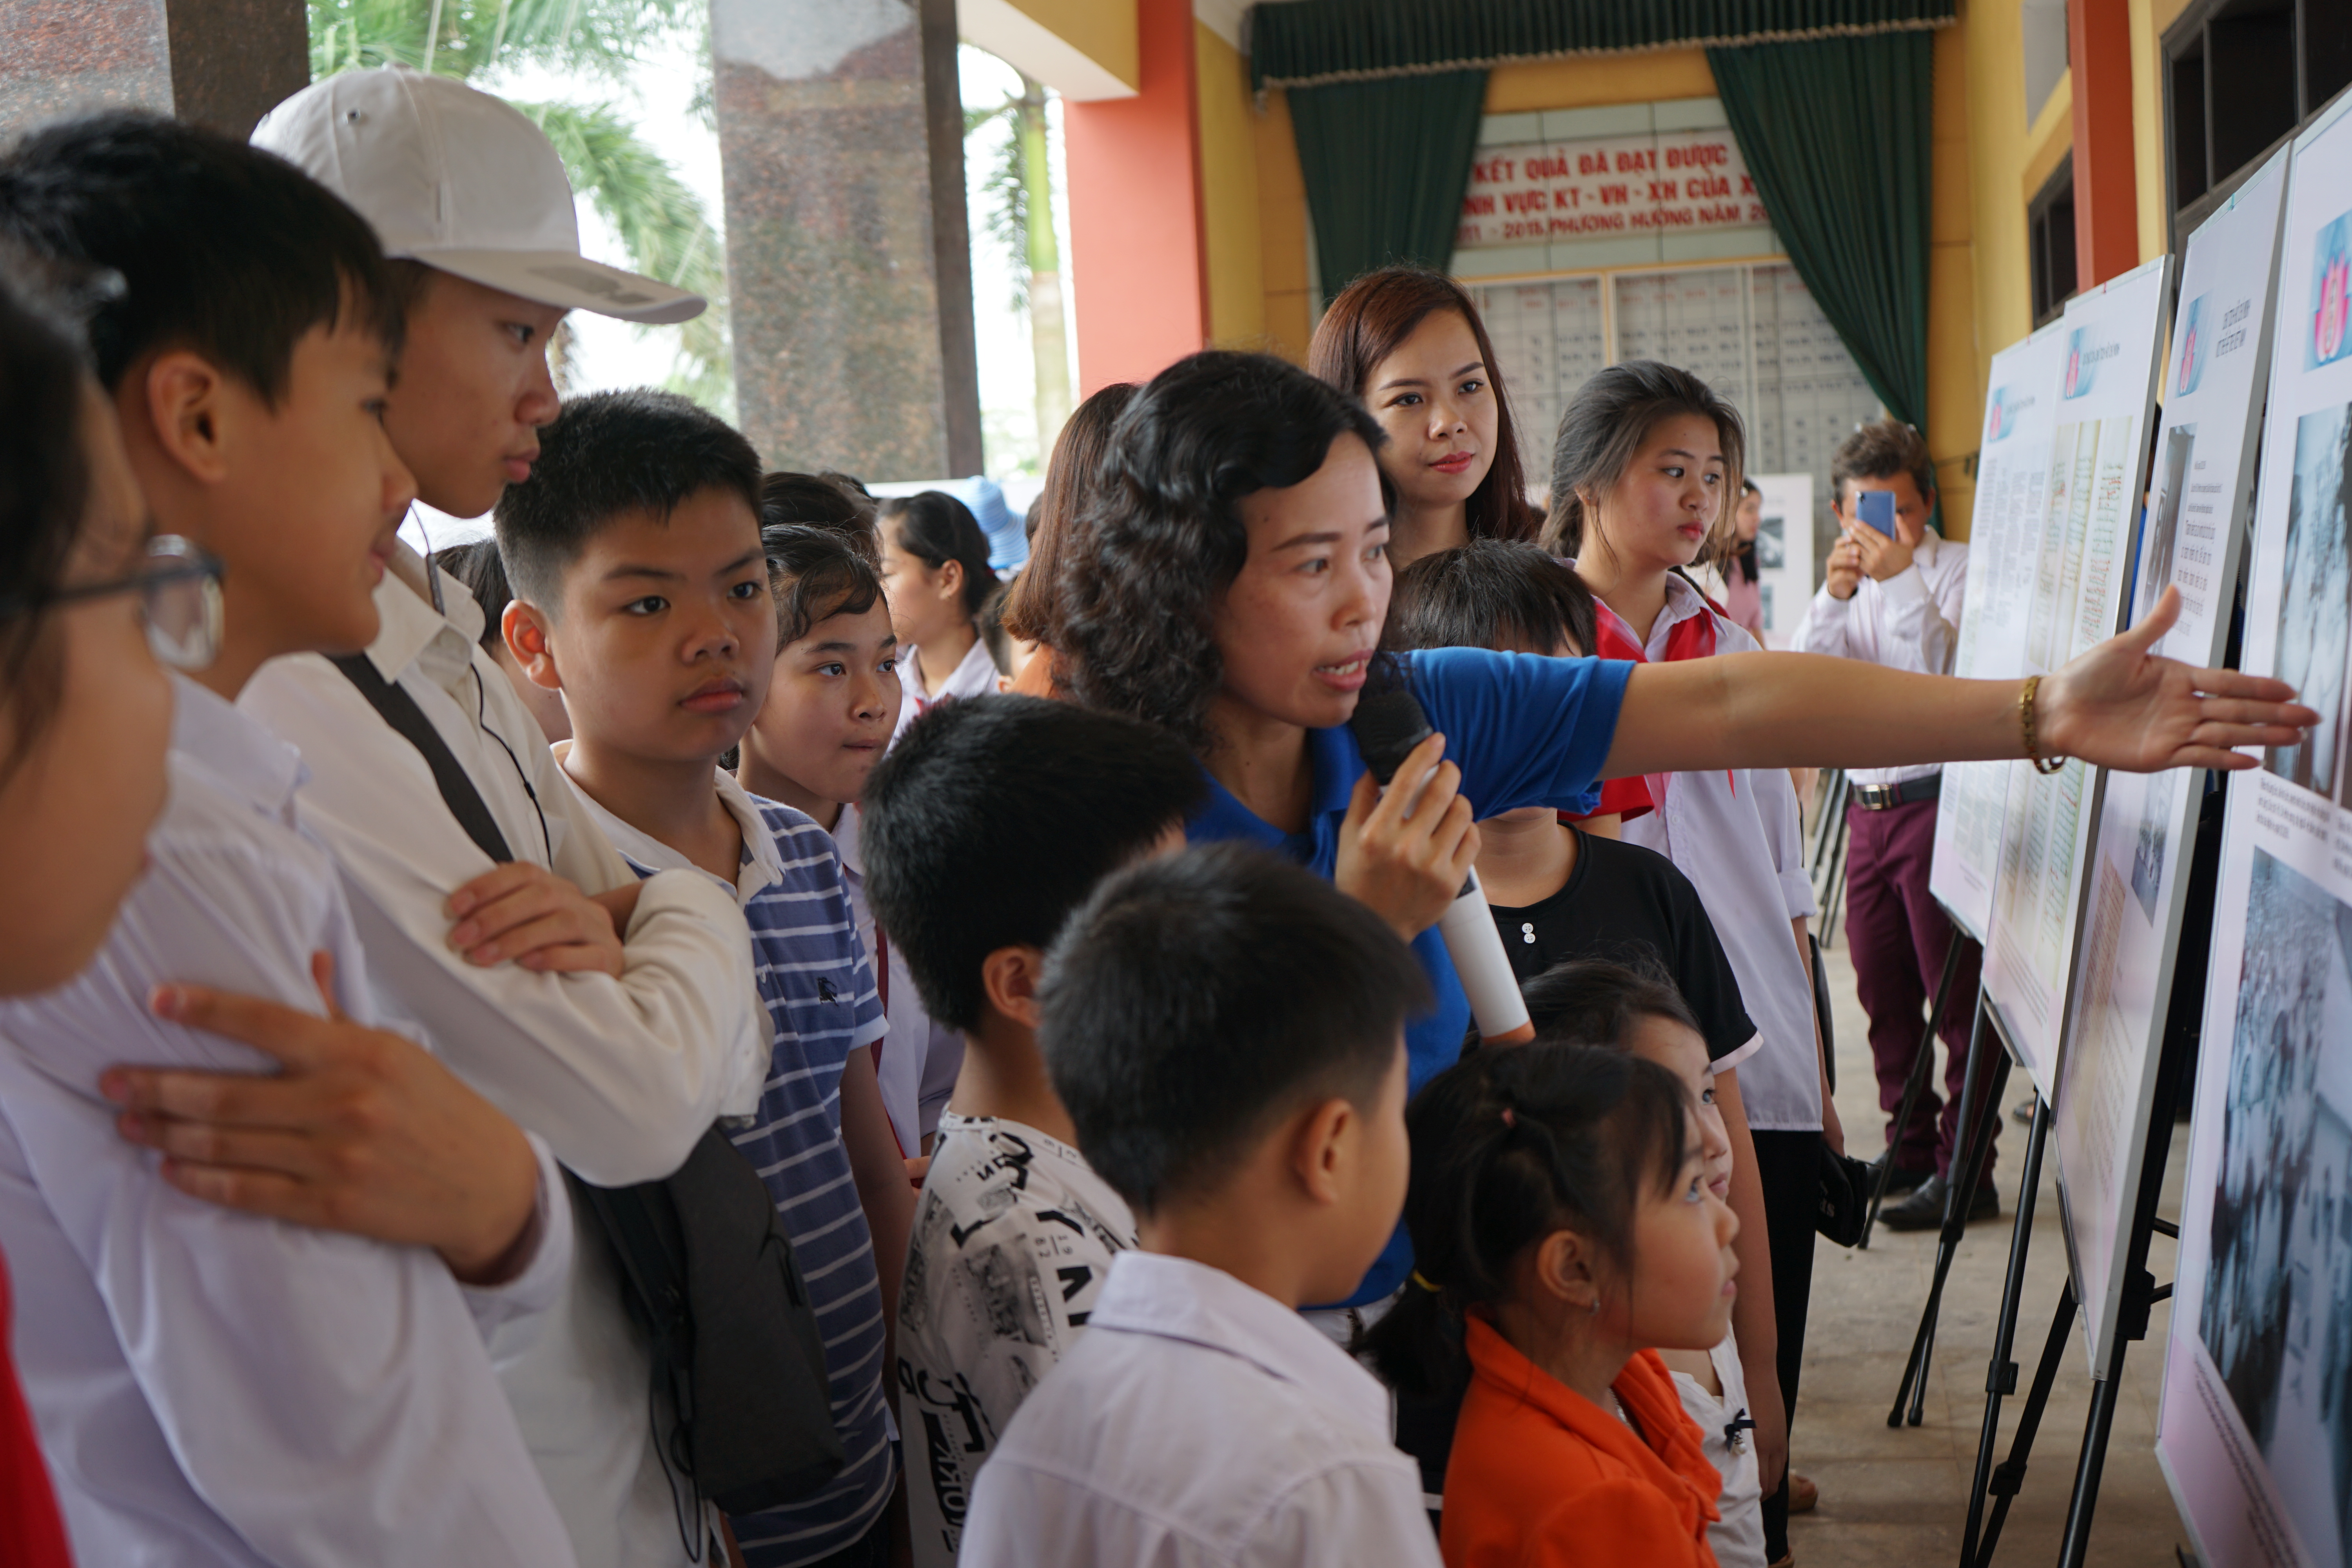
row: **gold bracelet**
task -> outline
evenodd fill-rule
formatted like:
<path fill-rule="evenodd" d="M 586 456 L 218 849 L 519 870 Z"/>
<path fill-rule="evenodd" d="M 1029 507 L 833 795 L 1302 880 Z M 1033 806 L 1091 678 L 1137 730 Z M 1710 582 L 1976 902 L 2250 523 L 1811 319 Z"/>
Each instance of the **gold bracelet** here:
<path fill-rule="evenodd" d="M 2057 773 L 2066 765 L 2066 759 L 2060 757 L 2044 758 L 2040 753 L 2037 725 L 2036 701 L 2041 675 L 2033 675 L 2026 679 L 2019 698 L 2019 711 L 2025 753 L 2039 773 L 2046 776 Z"/>

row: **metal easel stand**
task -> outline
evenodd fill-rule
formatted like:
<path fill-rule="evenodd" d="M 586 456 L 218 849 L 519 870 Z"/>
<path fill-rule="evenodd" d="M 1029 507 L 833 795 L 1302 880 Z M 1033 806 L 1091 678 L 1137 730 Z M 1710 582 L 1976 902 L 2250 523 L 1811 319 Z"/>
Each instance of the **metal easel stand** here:
<path fill-rule="evenodd" d="M 1956 923 L 1918 1048 L 1910 1068 L 1894 1125 L 1896 1132 L 1879 1163 L 1857 1249 L 1866 1251 L 1891 1179 L 1897 1144 L 1908 1131 L 1920 1097 L 1932 1072 L 1938 1033 L 1943 1023 L 1966 938 Z"/>
<path fill-rule="evenodd" d="M 1969 1205 L 1980 1181 L 1998 1128 L 1998 1110 L 2007 1085 L 2011 1059 L 2005 1042 L 1998 1042 L 1999 1055 L 1990 1070 L 1990 1082 L 1979 1092 L 1979 1083 L 1988 1036 L 1999 1037 L 2000 1027 L 1979 985 L 1958 1110 L 1959 1139 L 1946 1202 L 1931 1288 L 1887 1424 L 1891 1427 L 1923 1424 L 1925 1388 L 1943 1294 L 1958 1246 L 1965 1231 Z"/>
<path fill-rule="evenodd" d="M 1813 828 L 1807 858 L 1816 904 L 1820 910 L 1818 936 L 1824 947 L 1832 943 L 1842 909 L 1848 847 L 1848 805 L 1853 789 L 1843 770 L 1824 770 L 1820 816 Z"/>
<path fill-rule="evenodd" d="M 2140 1179 L 2130 1218 L 2120 1316 L 2095 1381 L 2062 1540 L 2060 1568 L 2075 1568 L 2084 1561 L 2128 1345 L 2146 1338 L 2153 1307 L 2172 1296 L 2172 1285 L 2158 1285 L 2147 1267 L 2150 1240 L 2159 1235 L 2178 1239 L 2178 1227 L 2158 1215 L 2175 1121 L 2201 1026 L 2220 848 L 2220 795 L 2209 795 L 2199 824 L 2180 945 L 2159 1054 Z M 2000 1399 L 2015 1391 L 2018 1368 L 2010 1358 L 2021 1303 L 2034 1194 L 2052 1110 L 2038 1095 L 2010 1264 L 1987 1382 L 1987 1404 L 1963 1541 L 1960 1568 L 1988 1568 L 2027 1464 L 2074 1321 L 2078 1302 L 2070 1269 L 2007 1459 L 1994 1467 Z M 1979 1524 L 1989 1500 L 1991 1507 L 1979 1541 Z"/>

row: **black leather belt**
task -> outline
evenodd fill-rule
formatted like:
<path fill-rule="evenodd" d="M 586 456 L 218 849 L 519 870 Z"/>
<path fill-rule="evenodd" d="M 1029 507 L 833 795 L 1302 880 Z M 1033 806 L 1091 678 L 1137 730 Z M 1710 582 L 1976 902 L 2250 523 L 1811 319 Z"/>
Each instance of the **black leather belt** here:
<path fill-rule="evenodd" d="M 1937 799 L 1940 792 L 1940 773 L 1889 785 L 1855 784 L 1852 787 L 1849 799 L 1864 810 L 1886 810 L 1904 805 Z"/>

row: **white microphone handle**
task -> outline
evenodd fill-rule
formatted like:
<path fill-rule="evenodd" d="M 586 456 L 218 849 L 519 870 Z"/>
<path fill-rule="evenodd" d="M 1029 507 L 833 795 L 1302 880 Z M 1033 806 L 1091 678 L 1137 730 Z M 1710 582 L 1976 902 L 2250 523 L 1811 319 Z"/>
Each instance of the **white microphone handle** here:
<path fill-rule="evenodd" d="M 1489 1040 L 1509 1034 L 1530 1023 L 1527 1006 L 1490 912 L 1489 905 L 1474 871 L 1465 882 L 1464 889 L 1441 918 L 1438 926 L 1468 1000 L 1480 1037 Z"/>

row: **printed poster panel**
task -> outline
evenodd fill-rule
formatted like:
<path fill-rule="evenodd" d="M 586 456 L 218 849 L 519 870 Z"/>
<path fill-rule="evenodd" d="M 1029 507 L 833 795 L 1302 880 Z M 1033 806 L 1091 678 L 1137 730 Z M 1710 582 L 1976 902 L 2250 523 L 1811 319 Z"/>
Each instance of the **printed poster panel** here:
<path fill-rule="evenodd" d="M 2125 606 L 2129 551 L 2145 486 L 2147 432 L 2162 345 L 2170 257 L 2137 268 L 2072 300 L 2063 317 L 2042 516 L 2019 675 L 2047 674 L 2116 633 Z M 2053 1100 L 2066 997 L 2074 971 L 2083 887 L 2102 773 L 2074 759 L 2046 777 L 2021 760 L 2011 763 L 1984 977 L 1987 997 L 2000 1013 L 2006 1037 L 2043 1098 Z"/>
<path fill-rule="evenodd" d="M 2308 744 L 2263 752 L 2260 770 L 2231 773 L 2158 1435 L 2158 1456 L 2201 1560 L 2210 1564 L 2341 1565 L 2352 1561 L 2352 820 L 2343 784 L 2348 620 L 2352 622 L 2352 345 L 2346 333 L 2352 253 L 2352 105 L 2347 99 L 2294 142 L 2288 174 L 2265 417 L 2253 507 L 2243 668 L 2294 681 L 2324 721 Z"/>
<path fill-rule="evenodd" d="M 2181 934 L 2189 858 L 2206 777 L 2203 769 L 2183 769 L 2155 775 L 2111 773 L 2101 800 L 2082 949 L 2053 1107 L 2061 1201 L 2093 1373 L 2106 1363 L 2121 1306 L 2124 1258 L 2147 1145 L 2158 1056 Z M 2131 621 L 2147 614 L 2168 584 L 2181 595 L 2181 617 L 2157 650 L 2196 666 L 2221 664 L 2252 492 L 2263 394 L 2267 385 L 2278 226 L 2283 213 L 2286 157 L 2282 153 L 2188 241 L 2139 550 Z"/>
<path fill-rule="evenodd" d="M 1767 647 L 1783 648 L 1804 615 L 1813 591 L 1813 479 L 1810 473 L 1750 474 L 1760 493 L 1761 505 L 1757 544 L 1757 558 Z"/>
<path fill-rule="evenodd" d="M 1969 679 L 2018 679 L 2021 670 L 2042 525 L 2065 324 L 2060 321 L 2002 351 L 1992 358 L 1970 528 L 1964 602 L 1953 673 Z M 1960 928 L 1981 944 L 1988 942 L 2010 769 L 2005 762 L 1948 763 L 1943 771 L 1929 890 Z"/>

